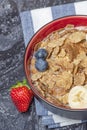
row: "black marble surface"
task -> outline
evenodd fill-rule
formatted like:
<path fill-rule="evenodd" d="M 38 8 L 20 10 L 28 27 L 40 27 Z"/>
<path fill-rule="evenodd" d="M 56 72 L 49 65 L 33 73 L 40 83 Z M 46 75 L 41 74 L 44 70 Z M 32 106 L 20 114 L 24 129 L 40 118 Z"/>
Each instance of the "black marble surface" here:
<path fill-rule="evenodd" d="M 35 112 L 35 108 L 34 101 L 32 102 L 31 107 L 30 107 L 28 112 L 22 114 L 17 111 L 10 98 L 9 93 L 9 88 L 18 81 L 22 81 L 25 77 L 23 65 L 23 62 L 25 50 L 23 35 L 20 17 L 20 12 L 27 10 L 44 7 L 61 4 L 72 2 L 74 2 L 74 0 L 0 0 L 0 130 L 49 130 L 43 126 L 40 125 L 40 118 L 38 118 Z M 86 124 L 84 124 L 82 125 L 69 128 L 68 127 L 66 128 L 60 129 L 61 130 L 65 129 L 68 130 L 85 130 L 87 129 Z M 75 1 L 79 1 L 81 0 L 77 0 Z M 59 130 L 59 129 L 55 129 L 55 130 Z"/>
<path fill-rule="evenodd" d="M 85 1 L 87 0 L 14 0 L 17 4 L 20 12 L 21 11 L 22 11 L 34 9 L 44 7 L 54 6 L 57 5 L 69 3 L 74 2 Z"/>
<path fill-rule="evenodd" d="M 21 23 L 18 10 L 17 5 L 14 1 L 8 0 L 0 0 L 0 130 L 31 130 L 36 129 L 34 124 L 38 124 L 36 123 L 35 122 L 35 113 L 34 106 L 33 102 L 32 105 L 28 112 L 23 114 L 19 113 L 11 101 L 9 94 L 9 88 L 18 81 L 22 81 L 25 76 L 24 73 L 23 64 L 23 60 L 25 49 L 24 43 L 22 30 Z"/>

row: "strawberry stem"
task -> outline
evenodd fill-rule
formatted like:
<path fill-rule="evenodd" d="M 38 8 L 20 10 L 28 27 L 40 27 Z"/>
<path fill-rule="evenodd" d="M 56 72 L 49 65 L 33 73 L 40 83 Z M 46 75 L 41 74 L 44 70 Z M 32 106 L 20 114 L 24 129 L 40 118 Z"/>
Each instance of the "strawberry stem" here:
<path fill-rule="evenodd" d="M 23 84 L 27 85 L 25 84 L 27 84 L 27 80 L 25 78 L 23 81 Z"/>
<path fill-rule="evenodd" d="M 20 82 L 21 81 L 17 81 L 17 83 L 10 88 L 9 91 L 13 88 L 22 87 L 20 86 L 25 86 L 29 88 L 30 89 L 29 85 L 27 84 L 27 80 L 26 79 L 22 79 L 24 80 Z"/>

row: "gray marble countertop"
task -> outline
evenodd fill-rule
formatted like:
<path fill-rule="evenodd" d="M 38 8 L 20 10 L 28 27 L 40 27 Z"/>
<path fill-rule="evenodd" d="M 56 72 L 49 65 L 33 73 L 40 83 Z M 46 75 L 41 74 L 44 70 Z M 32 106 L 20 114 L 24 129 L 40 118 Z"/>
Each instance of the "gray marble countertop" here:
<path fill-rule="evenodd" d="M 22 12 L 26 10 L 35 9 L 37 8 L 51 6 L 56 5 L 63 4 L 76 1 L 81 1 L 79 0 L 0 0 L 0 130 L 48 130 L 48 129 L 40 125 L 40 120 L 37 116 L 35 112 L 35 108 L 34 101 L 32 103 L 30 107 L 28 112 L 22 114 L 17 111 L 10 98 L 9 93 L 9 88 L 18 81 L 22 81 L 25 77 L 25 75 L 23 65 L 23 61 L 25 50 L 23 35 L 20 17 L 20 12 Z M 76 126 L 76 130 L 86 130 L 87 129 L 86 124 L 83 124 L 83 125 L 77 127 Z M 72 130 L 75 130 L 75 128 L 74 126 L 73 128 L 70 129 Z M 67 130 L 71 130 L 69 129 L 71 128 L 67 128 Z M 62 130 L 66 129 L 64 128 L 65 129 L 61 129 Z M 58 130 L 60 130 L 59 129 L 55 129 Z"/>

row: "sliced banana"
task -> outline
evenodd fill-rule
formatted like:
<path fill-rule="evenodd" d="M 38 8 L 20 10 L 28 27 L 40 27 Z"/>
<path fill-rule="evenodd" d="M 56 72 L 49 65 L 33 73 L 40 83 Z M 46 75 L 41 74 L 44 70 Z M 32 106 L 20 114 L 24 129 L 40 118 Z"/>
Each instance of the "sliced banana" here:
<path fill-rule="evenodd" d="M 78 109 L 79 107 L 79 109 L 83 108 L 87 108 L 87 88 L 86 88 L 82 86 L 76 86 L 72 88 L 69 93 L 68 100 L 69 106 L 72 108 L 74 108 Z"/>

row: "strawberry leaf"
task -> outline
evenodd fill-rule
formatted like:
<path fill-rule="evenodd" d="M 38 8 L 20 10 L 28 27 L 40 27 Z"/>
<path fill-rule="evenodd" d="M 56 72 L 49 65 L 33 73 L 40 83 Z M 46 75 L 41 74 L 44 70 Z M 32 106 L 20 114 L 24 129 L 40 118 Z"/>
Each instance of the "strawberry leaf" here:
<path fill-rule="evenodd" d="M 30 86 L 28 84 L 26 79 L 23 79 L 23 81 L 17 81 L 16 84 L 11 87 L 10 90 L 13 88 L 16 88 L 24 86 L 28 87 L 30 90 Z"/>

